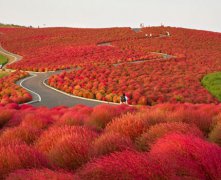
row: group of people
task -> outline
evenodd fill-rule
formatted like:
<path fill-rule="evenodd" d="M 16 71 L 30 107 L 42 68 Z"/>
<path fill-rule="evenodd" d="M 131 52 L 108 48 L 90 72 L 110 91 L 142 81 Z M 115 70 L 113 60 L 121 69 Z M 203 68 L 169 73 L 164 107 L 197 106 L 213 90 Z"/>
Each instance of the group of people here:
<path fill-rule="evenodd" d="M 145 34 L 145 37 L 152 37 L 152 36 L 151 32 L 150 34 Z"/>
<path fill-rule="evenodd" d="M 145 37 L 151 37 L 149 38 L 153 37 L 152 33 L 148 34 L 145 34 Z M 167 30 L 165 33 L 166 33 L 166 37 L 167 36 L 170 36 L 170 34 Z M 161 34 L 159 35 L 164 36 L 165 36 L 165 35 Z"/>

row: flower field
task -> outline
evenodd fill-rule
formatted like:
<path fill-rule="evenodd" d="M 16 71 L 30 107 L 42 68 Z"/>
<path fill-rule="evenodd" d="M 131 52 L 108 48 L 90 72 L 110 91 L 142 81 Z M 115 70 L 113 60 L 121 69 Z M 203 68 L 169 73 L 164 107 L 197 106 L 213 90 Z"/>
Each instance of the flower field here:
<path fill-rule="evenodd" d="M 30 75 L 26 72 L 22 71 L 14 71 L 16 72 L 8 73 L 7 74 L 7 75 L 1 78 L 0 79 L 0 102 L 1 104 L 16 103 L 24 103 L 32 100 L 32 98 L 31 96 L 26 90 L 15 84 L 16 82 L 17 81 Z"/>
<path fill-rule="evenodd" d="M 140 52 L 161 52 L 175 56 L 171 58 L 152 61 L 147 61 L 135 64 L 126 63 L 122 65 L 114 66 L 106 64 L 102 66 L 87 66 L 80 70 L 54 76 L 49 79 L 49 84 L 54 87 L 61 90 L 74 95 L 89 98 L 113 102 L 119 102 L 121 94 L 125 92 L 129 98 L 130 104 L 151 105 L 166 102 L 176 103 L 177 102 L 202 103 L 216 103 L 219 101 L 209 93 L 201 84 L 201 80 L 206 74 L 221 70 L 221 52 L 220 54 L 221 37 L 219 33 L 171 28 L 144 28 L 141 33 L 138 33 L 136 38 L 125 39 L 111 43 L 113 46 L 118 48 Z M 155 38 L 141 38 L 144 33 L 156 32 L 157 33 L 168 31 L 172 34 L 171 37 Z"/>
<path fill-rule="evenodd" d="M 6 104 L 0 106 L 0 179 L 6 179 L 10 180 L 21 179 L 34 179 L 37 177 L 43 180 L 50 179 L 125 179 L 149 179 L 153 180 L 158 179 L 210 179 L 219 180 L 221 177 L 221 139 L 220 129 L 221 121 L 221 105 L 204 105 L 182 104 L 178 105 L 168 104 L 161 104 L 151 107 L 140 107 L 99 105 L 93 108 L 81 105 L 78 105 L 70 108 L 64 107 L 58 107 L 50 109 L 43 107 L 35 108 L 29 105 Z"/>
<path fill-rule="evenodd" d="M 7 66 L 17 71 L 0 78 L 0 179 L 14 180 L 39 179 L 45 180 L 50 179 L 66 180 L 77 179 L 81 180 L 125 179 L 129 180 L 140 179 L 161 180 L 186 179 L 217 180 L 221 179 L 221 106 L 218 100 L 214 97 L 202 86 L 201 81 L 205 75 L 221 70 L 221 38 L 220 33 L 216 33 L 189 29 L 165 27 L 148 27 L 136 32 L 129 28 L 87 29 L 67 28 L 43 28 L 39 29 L 27 28 L 0 28 L 0 40 L 1 46 L 9 51 L 23 56 L 22 60 Z M 117 106 L 101 105 L 94 107 L 79 105 L 72 107 L 59 106 L 51 109 L 44 107 L 35 107 L 25 104 L 20 104 L 31 100 L 31 96 L 26 91 L 15 84 L 17 80 L 29 76 L 25 70 L 42 72 L 61 69 L 70 69 L 69 71 L 51 76 L 47 82 L 50 86 L 73 95 L 86 98 L 119 103 L 121 94 L 125 92 L 129 99 L 129 104 L 142 106 L 131 106 L 121 105 Z"/>
<path fill-rule="evenodd" d="M 0 41 L 3 47 L 12 52 L 23 56 L 23 60 L 7 66 L 13 69 L 35 71 L 45 71 L 72 68 L 73 72 L 52 76 L 49 80 L 49 85 L 71 94 L 82 97 L 113 102 L 119 102 L 119 98 L 124 91 L 129 98 L 130 104 L 151 105 L 168 102 L 175 103 L 179 102 L 200 103 L 218 103 L 218 100 L 209 93 L 201 84 L 201 80 L 205 75 L 217 71 L 221 71 L 221 37 L 220 33 L 211 32 L 179 28 L 165 27 L 150 27 L 146 28 L 142 28 L 140 32 L 135 32 L 129 28 L 86 29 L 68 28 L 44 28 L 40 29 L 24 28 L 1 28 Z M 166 36 L 168 31 L 171 36 Z M 81 70 L 76 71 L 76 67 Z M 152 34 L 152 37 L 146 35 Z"/>

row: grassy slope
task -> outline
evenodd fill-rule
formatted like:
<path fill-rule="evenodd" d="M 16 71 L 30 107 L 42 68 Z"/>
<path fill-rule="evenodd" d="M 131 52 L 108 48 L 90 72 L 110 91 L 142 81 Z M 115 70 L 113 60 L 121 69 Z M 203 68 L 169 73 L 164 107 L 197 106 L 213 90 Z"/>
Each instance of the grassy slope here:
<path fill-rule="evenodd" d="M 202 83 L 205 88 L 214 96 L 217 97 L 221 102 L 221 72 L 217 72 L 215 73 L 209 74 L 205 76 L 202 80 Z"/>
<path fill-rule="evenodd" d="M 8 59 L 4 56 L 0 54 L 0 65 L 5 65 L 8 61 Z"/>
<path fill-rule="evenodd" d="M 2 27 L 6 28 L 5 27 L 9 28 L 7 27 L 23 27 L 23 26 L 11 24 L 6 24 L 0 23 L 0 28 Z"/>
<path fill-rule="evenodd" d="M 1 78 L 8 75 L 8 72 L 0 72 L 0 78 Z"/>

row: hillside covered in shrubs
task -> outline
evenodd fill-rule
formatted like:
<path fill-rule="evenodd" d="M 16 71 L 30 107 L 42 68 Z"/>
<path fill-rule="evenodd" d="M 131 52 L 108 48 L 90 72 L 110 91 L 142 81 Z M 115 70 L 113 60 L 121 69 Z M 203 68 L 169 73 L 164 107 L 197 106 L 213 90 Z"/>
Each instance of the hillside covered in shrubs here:
<path fill-rule="evenodd" d="M 24 179 L 56 179 L 60 180 L 67 179 L 94 179 L 98 180 L 107 179 L 149 179 L 153 180 L 158 179 L 182 179 L 219 180 L 221 177 L 221 107 L 220 105 L 162 104 L 152 107 L 140 107 L 100 105 L 93 108 L 81 105 L 78 105 L 70 108 L 64 107 L 58 107 L 50 109 L 43 107 L 37 108 L 27 105 L 8 104 L 0 106 L 0 179 L 6 179 L 11 180 Z"/>

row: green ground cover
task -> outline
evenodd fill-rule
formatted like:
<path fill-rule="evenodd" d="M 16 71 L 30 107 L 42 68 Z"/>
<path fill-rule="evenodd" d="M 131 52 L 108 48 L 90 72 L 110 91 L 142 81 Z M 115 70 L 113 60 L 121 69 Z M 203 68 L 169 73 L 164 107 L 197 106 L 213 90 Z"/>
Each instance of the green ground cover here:
<path fill-rule="evenodd" d="M 5 65 L 8 61 L 8 59 L 4 56 L 0 54 L 0 65 Z"/>
<path fill-rule="evenodd" d="M 209 74 L 205 76 L 202 80 L 202 84 L 211 94 L 219 99 L 220 102 L 221 100 L 221 72 L 217 72 L 215 73 Z"/>

